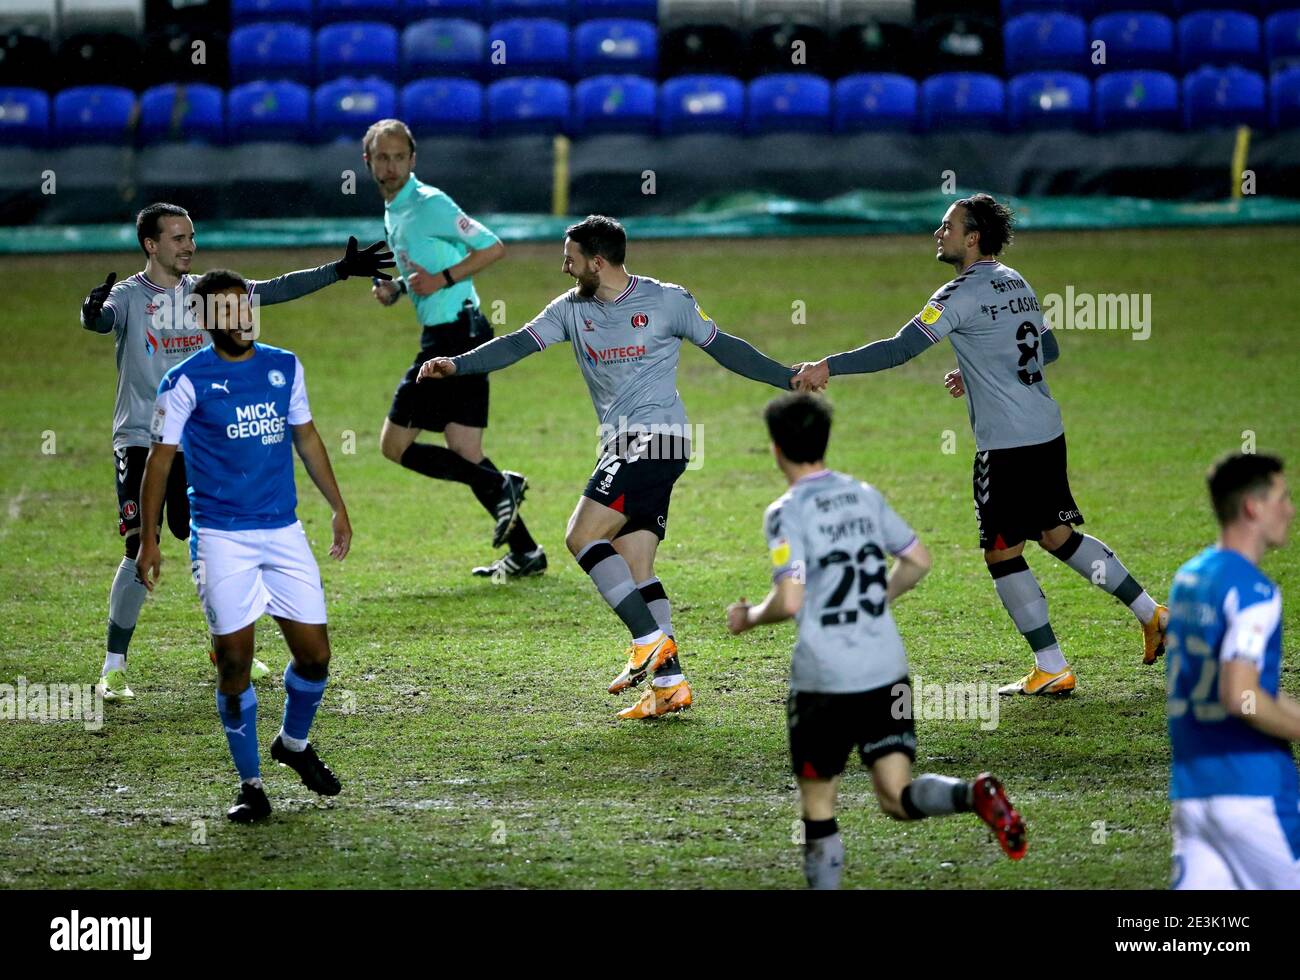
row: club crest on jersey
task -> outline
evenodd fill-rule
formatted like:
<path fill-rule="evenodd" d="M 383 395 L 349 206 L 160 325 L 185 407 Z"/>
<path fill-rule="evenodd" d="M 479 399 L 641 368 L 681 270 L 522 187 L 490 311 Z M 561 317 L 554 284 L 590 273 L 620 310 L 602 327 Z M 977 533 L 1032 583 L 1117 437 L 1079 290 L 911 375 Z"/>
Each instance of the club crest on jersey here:
<path fill-rule="evenodd" d="M 927 326 L 932 325 L 938 321 L 944 310 L 944 306 L 940 303 L 932 301 L 925 306 L 920 315 L 921 322 Z"/>
<path fill-rule="evenodd" d="M 649 322 L 648 317 L 644 312 L 636 312 L 631 318 L 631 325 L 635 328 L 641 328 L 646 326 Z"/>
<path fill-rule="evenodd" d="M 160 304 L 155 301 L 149 301 L 145 307 L 145 311 L 150 317 L 160 309 Z"/>
<path fill-rule="evenodd" d="M 583 318 L 583 322 L 584 326 L 583 327 L 584 331 L 590 332 L 594 332 L 594 324 L 592 320 Z"/>
<path fill-rule="evenodd" d="M 286 382 L 284 374 L 277 369 L 273 369 L 268 372 L 267 378 L 269 383 L 274 387 L 283 387 Z"/>

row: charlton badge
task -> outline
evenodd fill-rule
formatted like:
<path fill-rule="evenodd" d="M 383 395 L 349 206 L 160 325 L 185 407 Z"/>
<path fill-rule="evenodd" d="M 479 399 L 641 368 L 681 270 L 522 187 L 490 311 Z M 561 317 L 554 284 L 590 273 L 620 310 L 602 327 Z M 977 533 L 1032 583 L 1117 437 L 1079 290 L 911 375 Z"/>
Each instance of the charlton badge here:
<path fill-rule="evenodd" d="M 122 511 L 123 515 L 127 520 L 131 520 L 136 516 L 137 508 L 136 502 L 132 500 L 128 500 L 123 504 Z"/>
<path fill-rule="evenodd" d="M 648 323 L 648 318 L 646 314 L 639 312 L 631 316 L 631 323 L 634 328 L 638 328 L 645 327 Z"/>

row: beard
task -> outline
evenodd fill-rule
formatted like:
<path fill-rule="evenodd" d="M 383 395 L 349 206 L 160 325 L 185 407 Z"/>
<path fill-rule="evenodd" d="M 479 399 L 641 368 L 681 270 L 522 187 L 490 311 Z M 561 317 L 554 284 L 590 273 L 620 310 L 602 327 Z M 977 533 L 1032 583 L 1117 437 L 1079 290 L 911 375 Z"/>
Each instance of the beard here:
<path fill-rule="evenodd" d="M 210 330 L 209 332 L 214 346 L 221 352 L 231 356 L 240 356 L 247 352 L 252 346 L 251 336 L 246 342 L 242 337 L 242 332 L 238 331 L 234 332 L 223 330 Z"/>
<path fill-rule="evenodd" d="M 956 265 L 961 262 L 963 256 L 956 254 L 952 254 L 945 251 L 941 248 L 936 255 L 938 261 L 951 265 Z"/>
<path fill-rule="evenodd" d="M 594 275 L 589 277 L 581 275 L 576 277 L 576 287 L 578 295 L 582 297 L 587 298 L 594 296 L 600 284 L 599 277 Z"/>

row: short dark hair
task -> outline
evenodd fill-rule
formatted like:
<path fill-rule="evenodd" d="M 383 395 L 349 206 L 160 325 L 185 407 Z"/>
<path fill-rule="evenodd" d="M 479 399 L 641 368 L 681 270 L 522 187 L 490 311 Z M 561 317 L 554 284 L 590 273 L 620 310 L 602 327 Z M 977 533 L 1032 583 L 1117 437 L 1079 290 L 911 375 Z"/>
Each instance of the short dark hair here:
<path fill-rule="evenodd" d="M 584 255 L 590 258 L 600 256 L 613 265 L 619 266 L 624 263 L 626 254 L 626 234 L 624 228 L 616 219 L 601 215 L 590 215 L 583 220 L 567 228 L 565 234 L 578 245 Z"/>
<path fill-rule="evenodd" d="M 814 463 L 824 459 L 829 438 L 833 411 L 825 399 L 807 392 L 791 392 L 777 397 L 767 404 L 764 415 L 771 438 L 788 460 L 795 463 Z"/>
<path fill-rule="evenodd" d="M 238 273 L 228 269 L 213 269 L 206 272 L 195 282 L 190 295 L 198 298 L 197 305 L 200 317 L 206 317 L 207 298 L 215 294 L 237 289 L 246 294 L 249 287 L 247 280 Z"/>
<path fill-rule="evenodd" d="M 1244 499 L 1249 496 L 1256 496 L 1268 490 L 1274 475 L 1283 472 L 1283 461 L 1278 457 L 1266 454 L 1231 453 L 1221 458 L 1213 464 L 1207 474 L 1207 484 L 1216 516 L 1220 525 L 1225 525 L 1239 518 Z"/>
<path fill-rule="evenodd" d="M 979 232 L 981 254 L 997 256 L 1013 241 L 1015 216 L 1011 208 L 986 193 L 979 193 L 971 197 L 961 199 L 953 203 L 965 209 L 964 225 L 966 232 Z"/>
<path fill-rule="evenodd" d="M 189 217 L 188 211 L 181 207 L 170 203 L 158 202 L 149 205 L 141 210 L 137 215 L 136 222 L 137 238 L 141 248 L 148 255 L 147 251 L 144 247 L 144 242 L 147 237 L 156 240 L 160 232 L 159 221 L 163 216 Z"/>

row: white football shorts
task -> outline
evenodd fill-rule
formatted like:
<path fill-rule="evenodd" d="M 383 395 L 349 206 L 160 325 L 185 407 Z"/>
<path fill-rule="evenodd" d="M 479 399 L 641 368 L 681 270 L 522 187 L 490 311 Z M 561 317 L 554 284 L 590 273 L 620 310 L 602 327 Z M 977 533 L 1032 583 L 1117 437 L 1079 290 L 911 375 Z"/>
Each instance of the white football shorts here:
<path fill-rule="evenodd" d="M 301 623 L 322 624 L 327 622 L 324 596 L 318 565 L 311 551 L 301 521 L 283 527 L 270 529 L 226 530 L 192 527 L 190 541 L 192 576 L 212 634 L 220 636 L 235 632 L 256 621 L 263 613 Z"/>
<path fill-rule="evenodd" d="M 1182 890 L 1300 889 L 1300 809 L 1294 801 L 1288 806 L 1273 796 L 1216 796 L 1173 801 L 1173 863 L 1172 888 Z"/>

